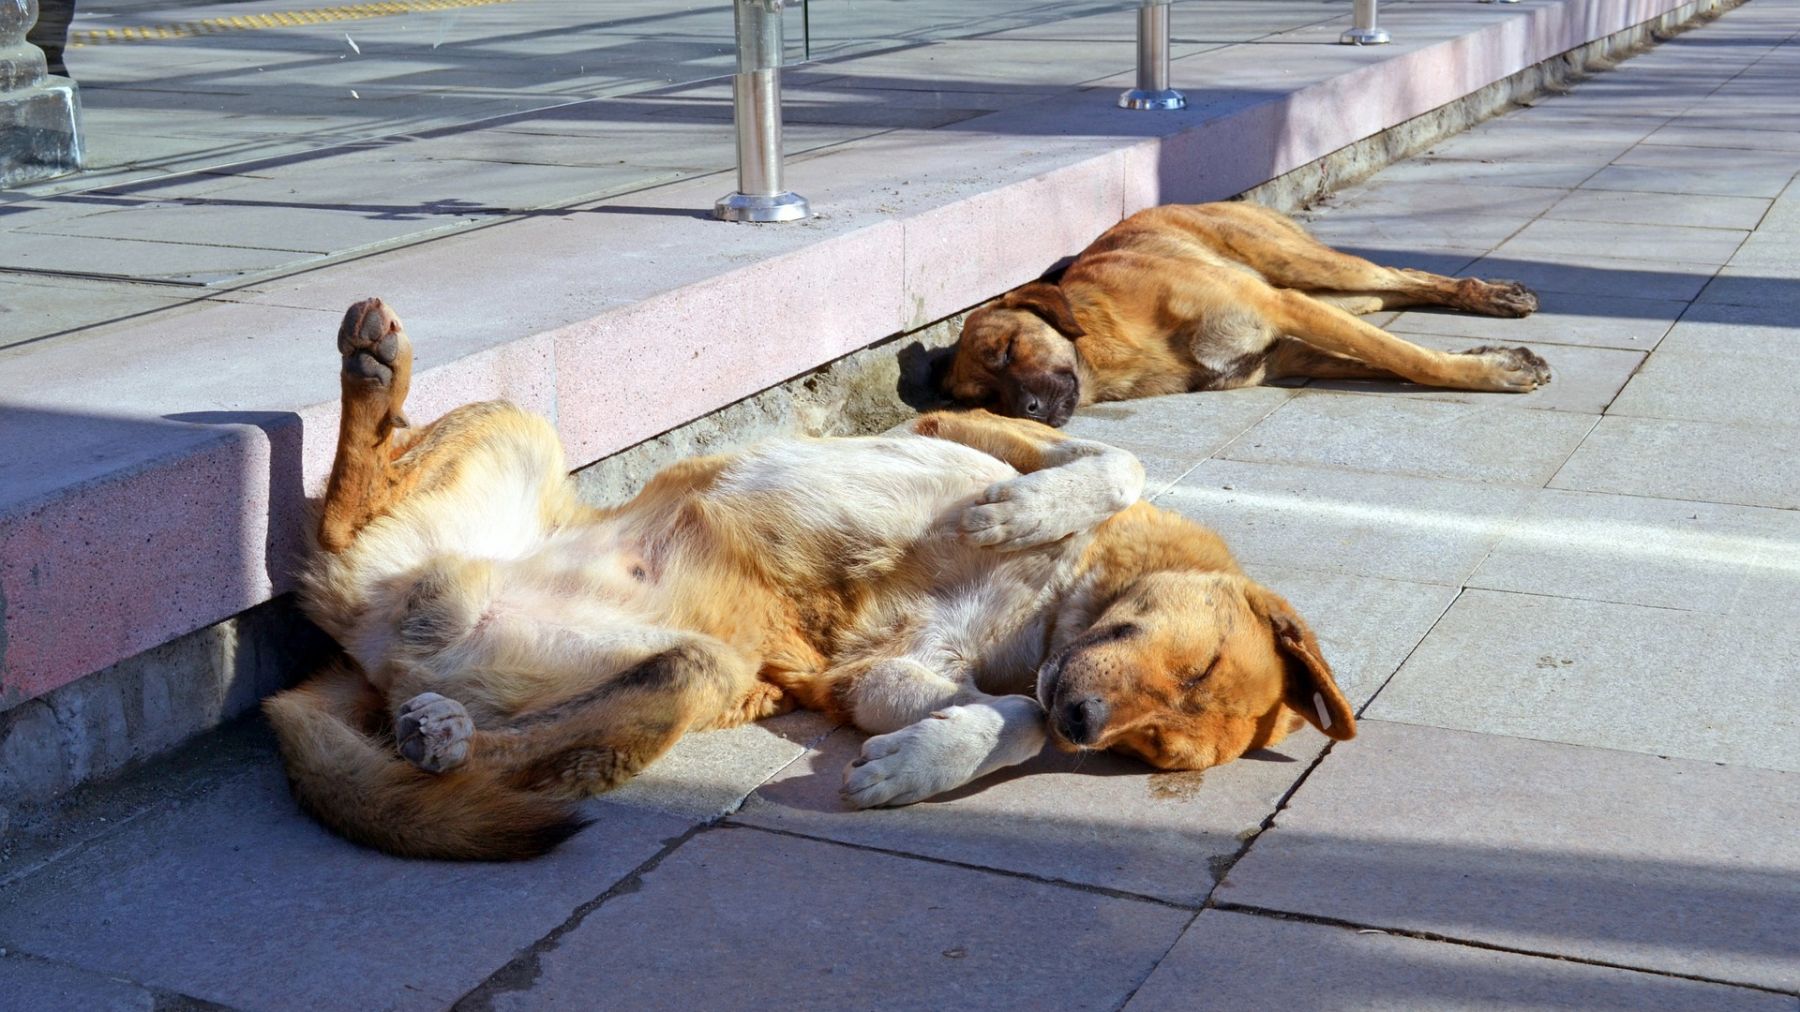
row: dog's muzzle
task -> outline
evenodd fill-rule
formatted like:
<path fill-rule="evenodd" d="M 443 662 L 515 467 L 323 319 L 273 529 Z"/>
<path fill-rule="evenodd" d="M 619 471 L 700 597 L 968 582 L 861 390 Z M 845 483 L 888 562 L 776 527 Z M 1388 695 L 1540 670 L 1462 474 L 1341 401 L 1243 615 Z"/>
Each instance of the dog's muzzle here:
<path fill-rule="evenodd" d="M 1029 418 L 1058 428 L 1066 423 L 1073 414 L 1079 402 L 1079 380 L 1072 371 L 1042 374 L 1013 384 L 1004 397 L 1008 415 Z"/>
<path fill-rule="evenodd" d="M 1048 725 L 1053 734 L 1067 744 L 1079 747 L 1088 747 L 1102 739 L 1110 714 L 1110 708 L 1104 699 L 1093 693 L 1065 692 L 1061 680 L 1063 665 L 1074 651 L 1069 651 L 1044 665 L 1040 670 L 1037 688 L 1037 700 L 1044 707 Z"/>

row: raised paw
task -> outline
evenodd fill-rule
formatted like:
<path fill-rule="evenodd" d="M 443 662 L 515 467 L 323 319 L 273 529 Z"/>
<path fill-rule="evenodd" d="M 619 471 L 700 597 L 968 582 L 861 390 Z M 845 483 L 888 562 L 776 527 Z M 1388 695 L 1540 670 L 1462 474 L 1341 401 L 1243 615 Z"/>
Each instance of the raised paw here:
<path fill-rule="evenodd" d="M 1480 389 L 1502 392 L 1528 392 L 1549 383 L 1553 375 L 1547 361 L 1526 347 L 1514 347 L 1482 346 L 1464 351 L 1459 354 L 1485 359 L 1488 366 Z"/>
<path fill-rule="evenodd" d="M 395 733 L 400 754 L 416 766 L 429 772 L 440 773 L 456 768 L 467 760 L 475 727 L 465 708 L 459 702 L 436 693 L 416 695 L 402 705 L 396 717 Z"/>
<path fill-rule="evenodd" d="M 1134 456 L 1111 449 L 1104 453 L 993 484 L 963 510 L 956 525 L 961 536 L 976 545 L 1014 552 L 1043 545 L 1092 529 L 1135 501 L 1142 486 L 1142 470 Z"/>
<path fill-rule="evenodd" d="M 1466 308 L 1471 311 L 1497 317 L 1520 318 L 1535 312 L 1539 307 L 1539 300 L 1535 293 L 1521 283 L 1512 281 L 1486 281 L 1474 279 L 1467 279 L 1459 284 Z"/>
<path fill-rule="evenodd" d="M 1069 533 L 1053 523 L 1053 507 L 1015 480 L 992 485 L 963 511 L 958 522 L 958 530 L 968 541 L 981 546 L 1006 550 L 1017 550 L 1055 541 Z"/>

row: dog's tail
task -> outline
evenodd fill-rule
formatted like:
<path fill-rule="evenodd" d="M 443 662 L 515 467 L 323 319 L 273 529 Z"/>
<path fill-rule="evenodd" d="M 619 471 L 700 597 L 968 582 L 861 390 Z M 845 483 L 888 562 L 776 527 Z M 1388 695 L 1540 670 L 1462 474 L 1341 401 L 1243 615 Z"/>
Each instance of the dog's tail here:
<path fill-rule="evenodd" d="M 355 842 L 401 856 L 468 860 L 507 860 L 533 857 L 547 852 L 586 824 L 568 803 L 525 790 L 476 761 L 442 774 L 427 773 L 403 759 L 380 729 L 388 719 L 383 699 L 351 664 L 341 663 L 300 685 L 266 700 L 263 709 L 275 728 L 292 788 L 302 807 L 328 827 Z"/>

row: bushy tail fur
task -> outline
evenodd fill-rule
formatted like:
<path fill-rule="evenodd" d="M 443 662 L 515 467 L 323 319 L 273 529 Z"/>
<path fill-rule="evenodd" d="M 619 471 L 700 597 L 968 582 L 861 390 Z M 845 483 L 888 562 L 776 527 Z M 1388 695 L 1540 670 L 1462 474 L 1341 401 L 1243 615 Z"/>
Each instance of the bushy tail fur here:
<path fill-rule="evenodd" d="M 292 788 L 302 807 L 328 827 L 355 842 L 401 856 L 469 860 L 513 860 L 542 855 L 586 825 L 570 804 L 522 789 L 476 761 L 441 775 L 422 771 L 402 758 L 385 735 L 389 718 L 383 698 L 349 662 L 342 662 L 299 686 L 267 699 L 263 709 L 275 728 Z"/>

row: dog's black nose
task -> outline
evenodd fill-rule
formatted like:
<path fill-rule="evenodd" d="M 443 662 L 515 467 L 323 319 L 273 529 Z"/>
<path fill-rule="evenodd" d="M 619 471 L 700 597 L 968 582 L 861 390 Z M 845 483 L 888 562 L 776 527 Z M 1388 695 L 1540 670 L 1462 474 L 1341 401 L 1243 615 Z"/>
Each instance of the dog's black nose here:
<path fill-rule="evenodd" d="M 1095 695 L 1067 703 L 1062 710 L 1061 730 L 1065 738 L 1072 743 L 1080 745 L 1090 744 L 1099 739 L 1109 716 L 1109 710 L 1105 702 Z"/>
<path fill-rule="evenodd" d="M 1023 403 L 1023 410 L 1027 416 L 1034 418 L 1041 418 L 1044 410 L 1042 400 L 1035 396 L 1028 396 Z"/>

